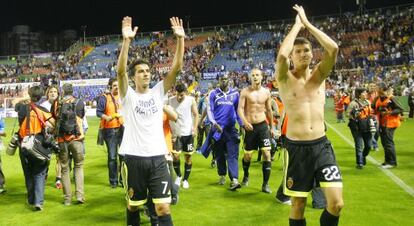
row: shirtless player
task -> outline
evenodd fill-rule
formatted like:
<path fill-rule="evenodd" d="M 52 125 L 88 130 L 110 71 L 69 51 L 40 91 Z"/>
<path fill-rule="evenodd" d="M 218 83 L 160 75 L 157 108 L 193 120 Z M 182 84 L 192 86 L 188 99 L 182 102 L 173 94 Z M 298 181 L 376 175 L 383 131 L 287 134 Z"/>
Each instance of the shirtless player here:
<path fill-rule="evenodd" d="M 238 109 L 239 118 L 241 118 L 246 132 L 244 140 L 244 156 L 242 160 L 244 175 L 242 185 L 247 186 L 249 177 L 249 169 L 252 153 L 259 148 L 263 151 L 263 162 L 262 166 L 263 178 L 262 191 L 266 193 L 271 193 L 268 181 L 270 177 L 271 167 L 271 136 L 274 136 L 273 131 L 275 131 L 273 123 L 273 115 L 271 105 L 271 96 L 269 90 L 261 86 L 263 75 L 261 70 L 257 69 L 252 69 L 249 75 L 249 78 L 251 82 L 250 86 L 245 88 L 241 91 Z M 266 121 L 268 118 L 269 126 Z"/>
<path fill-rule="evenodd" d="M 293 9 L 297 11 L 296 21 L 292 28 L 281 45 L 277 59 L 275 75 L 279 84 L 280 95 L 285 105 L 286 114 L 290 117 L 286 137 L 285 169 L 284 182 L 284 193 L 292 197 L 292 205 L 289 220 L 289 226 L 306 225 L 304 214 L 308 193 L 312 188 L 315 179 L 323 191 L 327 200 L 327 207 L 323 212 L 320 218 L 320 225 L 338 225 L 340 211 L 343 207 L 342 190 L 342 179 L 331 144 L 325 136 L 324 117 L 325 91 L 325 80 L 329 75 L 336 61 L 338 46 L 332 39 L 312 25 L 308 20 L 302 6 L 295 5 Z M 324 53 L 321 62 L 311 70 L 309 66 L 313 57 L 311 43 L 306 38 L 297 38 L 298 33 L 303 27 L 307 29 L 312 36 L 317 40 L 324 49 Z M 290 62 L 293 62 L 293 69 L 289 70 Z"/>

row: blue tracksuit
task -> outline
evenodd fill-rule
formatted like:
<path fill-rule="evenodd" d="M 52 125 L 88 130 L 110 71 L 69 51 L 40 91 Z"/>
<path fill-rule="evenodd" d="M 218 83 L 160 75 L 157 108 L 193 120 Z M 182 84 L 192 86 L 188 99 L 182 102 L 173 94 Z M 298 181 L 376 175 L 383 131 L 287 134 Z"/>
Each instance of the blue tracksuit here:
<path fill-rule="evenodd" d="M 242 122 L 237 113 L 239 94 L 236 89 L 230 89 L 225 94 L 219 87 L 209 93 L 209 103 L 207 109 L 208 118 L 212 125 L 216 123 L 223 129 L 223 133 L 219 133 L 213 126 L 209 135 L 205 142 L 210 142 L 212 137 L 214 145 L 210 146 L 216 154 L 217 167 L 219 175 L 226 175 L 226 161 L 227 159 L 228 169 L 230 179 L 238 178 L 238 166 L 239 144 L 240 140 L 239 135 L 235 127 L 236 120 L 242 126 Z M 206 144 L 207 148 L 210 145 Z"/>

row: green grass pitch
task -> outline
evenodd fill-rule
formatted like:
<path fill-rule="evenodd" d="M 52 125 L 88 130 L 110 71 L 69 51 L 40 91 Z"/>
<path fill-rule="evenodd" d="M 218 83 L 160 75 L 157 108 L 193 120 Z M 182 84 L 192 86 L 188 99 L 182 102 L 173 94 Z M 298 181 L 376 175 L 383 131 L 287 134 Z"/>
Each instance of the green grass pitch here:
<path fill-rule="evenodd" d="M 340 225 L 349 226 L 374 226 L 414 225 L 414 194 L 410 194 L 394 182 L 385 172 L 390 172 L 401 180 L 411 191 L 414 187 L 414 141 L 413 137 L 414 119 L 408 119 L 396 130 L 395 139 L 398 163 L 398 168 L 384 171 L 370 161 L 363 170 L 356 170 L 355 165 L 355 152 L 348 140 L 353 142 L 350 132 L 345 123 L 340 124 L 336 123 L 332 105 L 328 103 L 326 111 L 326 119 L 329 126 L 327 135 L 333 144 L 338 162 L 343 175 L 344 190 L 343 194 L 345 205 L 340 220 Z M 111 189 L 108 182 L 106 148 L 96 145 L 98 121 L 97 117 L 89 117 L 89 127 L 86 139 L 86 158 L 84 167 L 86 204 L 82 205 L 63 206 L 62 191 L 54 188 L 55 173 L 54 168 L 55 158 L 51 161 L 48 180 L 46 185 L 44 211 L 34 212 L 26 205 L 24 179 L 18 154 L 11 156 L 1 153 L 3 168 L 6 178 L 7 193 L 0 195 L 0 225 L 125 225 L 125 209 L 124 192 L 122 188 Z M 229 181 L 223 186 L 217 185 L 218 177 L 215 169 L 210 168 L 210 159 L 206 160 L 200 155 L 194 153 L 193 168 L 189 181 L 191 187 L 187 190 L 181 189 L 179 203 L 172 207 L 172 214 L 175 225 L 182 226 L 200 225 L 204 226 L 257 225 L 287 226 L 290 207 L 277 203 L 274 196 L 282 177 L 282 168 L 280 158 L 273 162 L 270 182 L 272 194 L 261 193 L 262 172 L 260 163 L 253 161 L 251 165 L 249 186 L 234 192 L 228 191 Z M 309 197 L 306 212 L 307 225 L 319 225 L 320 210 L 311 209 Z M 384 154 L 381 147 L 379 152 L 371 152 L 370 156 L 377 162 L 382 163 Z M 13 124 L 13 119 L 7 119 L 7 127 L 8 137 L 3 139 L 6 146 L 9 140 Z M 143 225 L 150 225 L 148 219 L 142 218 Z M 240 168 L 240 180 L 242 175 L 241 163 Z"/>

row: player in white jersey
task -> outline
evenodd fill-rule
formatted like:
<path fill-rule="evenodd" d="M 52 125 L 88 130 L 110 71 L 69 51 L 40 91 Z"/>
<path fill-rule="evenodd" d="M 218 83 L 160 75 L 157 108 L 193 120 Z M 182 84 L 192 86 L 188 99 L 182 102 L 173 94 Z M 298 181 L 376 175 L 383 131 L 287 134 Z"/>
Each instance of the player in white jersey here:
<path fill-rule="evenodd" d="M 174 17 L 170 19 L 173 32 L 176 37 L 176 51 L 171 68 L 164 80 L 158 83 L 151 89 L 149 87 L 151 76 L 149 63 L 143 60 L 137 60 L 131 63 L 127 72 L 128 53 L 129 47 L 136 34 L 138 27 L 132 28 L 132 19 L 129 17 L 124 17 L 122 23 L 122 30 L 123 40 L 117 67 L 117 75 L 120 95 L 123 107 L 121 112 L 124 117 L 125 127 L 123 141 L 120 147 L 119 153 L 125 156 L 122 168 L 124 187 L 126 192 L 127 204 L 127 225 L 139 225 L 139 217 L 138 206 L 145 204 L 149 193 L 155 205 L 156 212 L 158 216 L 159 225 L 173 225 L 170 210 L 170 204 L 171 200 L 170 193 L 170 176 L 166 160 L 164 156 L 167 154 L 167 148 L 164 137 L 163 128 L 163 100 L 165 95 L 175 82 L 177 74 L 182 70 L 184 50 L 184 41 L 185 33 L 183 27 L 183 23 L 181 19 Z M 132 79 L 135 84 L 135 90 L 128 86 L 128 76 Z"/>
<path fill-rule="evenodd" d="M 180 154 L 182 150 L 185 155 L 185 159 L 183 183 L 183 188 L 187 189 L 189 186 L 188 179 L 191 172 L 192 166 L 192 154 L 194 153 L 194 149 L 193 145 L 194 141 L 194 137 L 196 133 L 198 124 L 198 116 L 197 105 L 194 98 L 191 96 L 186 95 L 187 91 L 186 86 L 180 83 L 175 86 L 176 91 L 176 95 L 168 99 L 168 104 L 173 107 L 178 114 L 178 119 L 176 123 L 171 123 L 172 131 L 174 137 L 173 158 L 173 163 L 174 169 L 177 175 L 175 183 L 180 187 L 182 176 L 180 166 Z"/>

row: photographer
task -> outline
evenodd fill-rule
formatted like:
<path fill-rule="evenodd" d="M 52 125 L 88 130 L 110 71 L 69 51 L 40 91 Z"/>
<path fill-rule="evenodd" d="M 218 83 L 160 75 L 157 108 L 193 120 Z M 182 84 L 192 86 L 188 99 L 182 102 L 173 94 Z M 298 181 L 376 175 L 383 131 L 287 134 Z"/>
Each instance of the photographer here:
<path fill-rule="evenodd" d="M 356 159 L 357 169 L 363 169 L 364 165 L 366 165 L 366 156 L 368 155 L 371 148 L 372 138 L 372 132 L 375 132 L 375 125 L 373 120 L 370 115 L 372 110 L 369 102 L 367 99 L 367 91 L 362 88 L 356 88 L 354 98 L 349 105 L 347 110 L 347 114 L 349 118 L 349 123 L 348 125 L 351 131 L 355 143 Z"/>
<path fill-rule="evenodd" d="M 85 112 L 84 102 L 78 99 L 73 96 L 73 85 L 67 83 L 62 86 L 62 97 L 57 101 L 55 101 L 51 108 L 52 116 L 57 120 L 56 127 L 56 132 L 60 149 L 59 155 L 59 159 L 62 169 L 62 181 L 64 197 L 64 205 L 71 205 L 72 197 L 71 186 L 71 182 L 69 174 L 70 154 L 73 158 L 74 162 L 75 188 L 76 192 L 75 192 L 77 203 L 82 205 L 85 201 L 84 192 L 84 176 L 83 172 L 84 158 L 84 145 L 83 141 L 84 139 L 83 120 Z"/>
<path fill-rule="evenodd" d="M 379 98 L 375 101 L 375 111 L 379 120 L 379 129 L 380 134 L 381 142 L 383 146 L 385 154 L 385 160 L 382 164 L 382 168 L 386 169 L 393 168 L 397 166 L 396 154 L 395 149 L 394 138 L 393 140 L 395 129 L 401 125 L 400 119 L 400 115 L 403 113 L 403 109 L 400 103 L 394 98 L 392 94 L 391 87 L 387 87 L 386 83 L 380 83 L 377 88 Z"/>
<path fill-rule="evenodd" d="M 44 132 L 47 127 L 51 127 L 54 122 L 49 111 L 37 104 L 43 95 L 43 89 L 39 86 L 32 86 L 29 90 L 30 101 L 23 101 L 18 103 L 15 108 L 18 114 L 18 117 L 20 128 L 18 132 L 20 144 L 24 138 L 32 135 L 36 136 L 37 139 L 45 141 Z M 25 179 L 27 194 L 27 200 L 28 204 L 34 207 L 34 210 L 39 211 L 43 209 L 45 180 L 46 172 L 48 165 L 48 161 L 43 161 L 30 154 L 27 149 L 20 147 L 20 157 Z"/>

